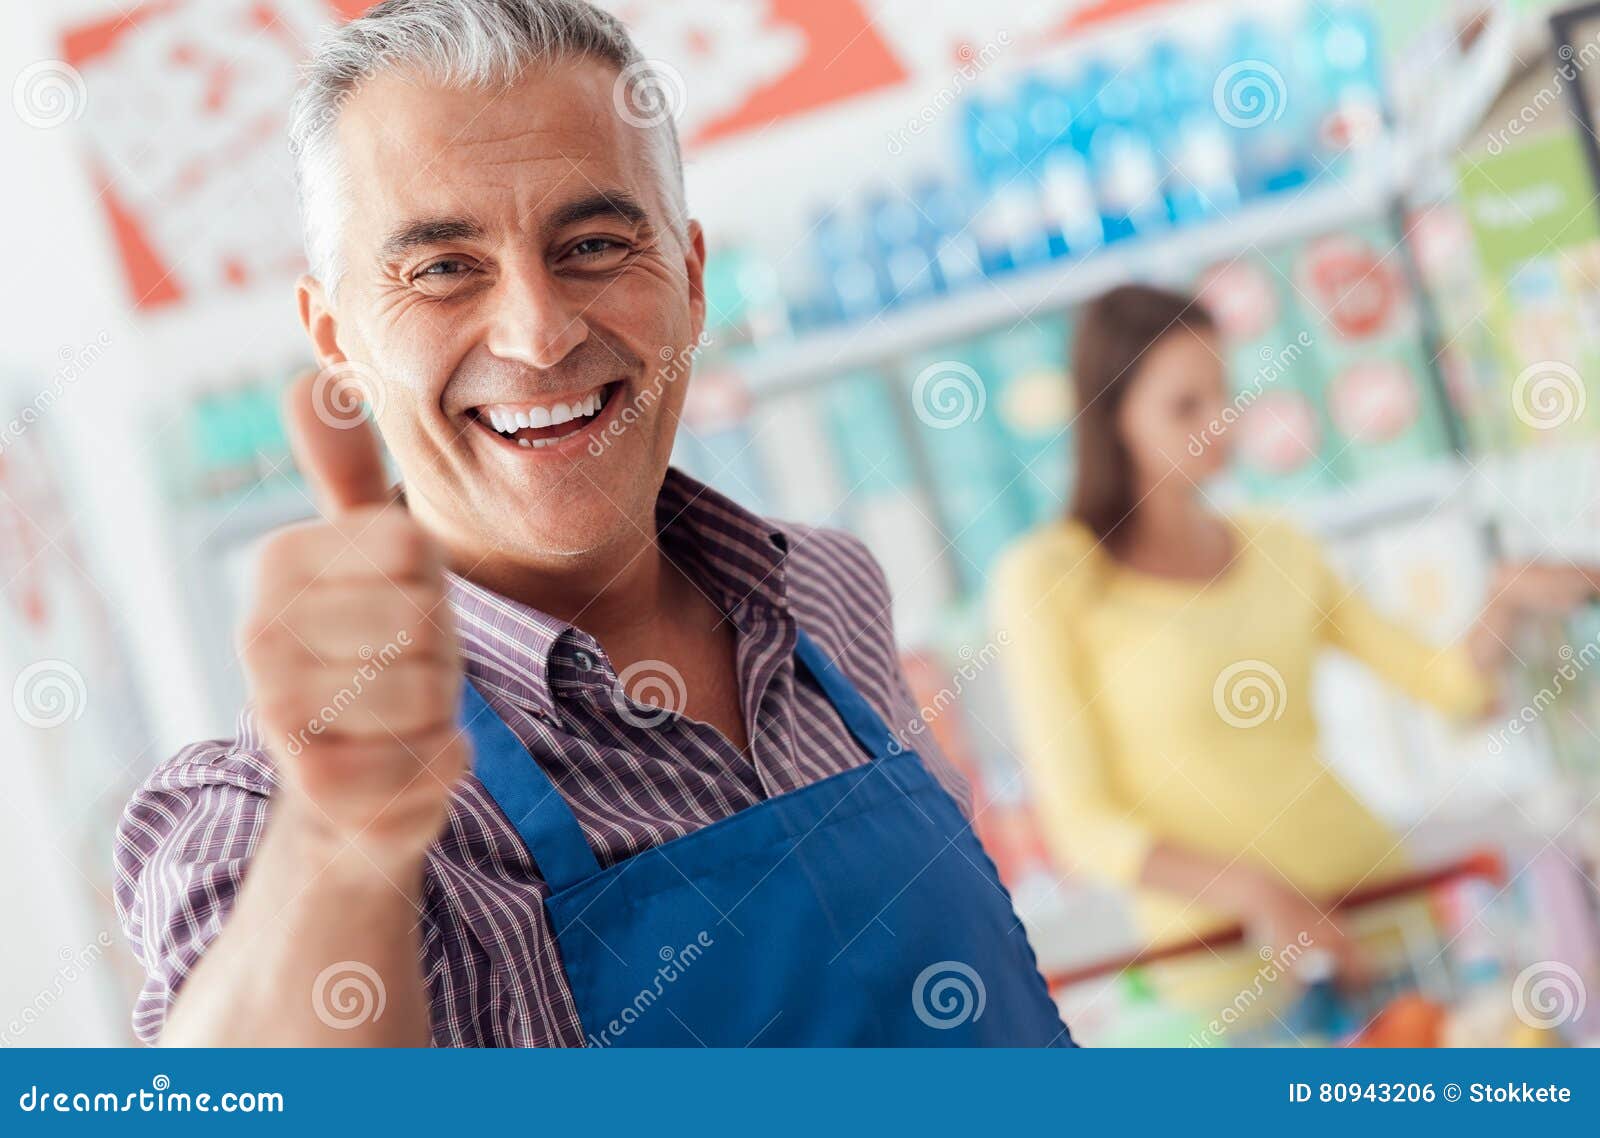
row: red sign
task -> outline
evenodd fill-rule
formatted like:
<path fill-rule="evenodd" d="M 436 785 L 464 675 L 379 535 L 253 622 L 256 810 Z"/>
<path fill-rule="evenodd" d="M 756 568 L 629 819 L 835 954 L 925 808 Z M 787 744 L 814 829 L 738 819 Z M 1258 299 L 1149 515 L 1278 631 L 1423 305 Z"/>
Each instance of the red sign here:
<path fill-rule="evenodd" d="M 1317 239 L 1307 246 L 1301 262 L 1301 275 L 1305 291 L 1339 336 L 1346 339 L 1363 339 L 1381 333 L 1396 315 L 1404 294 L 1395 268 L 1366 241 L 1350 235 L 1338 234 Z"/>

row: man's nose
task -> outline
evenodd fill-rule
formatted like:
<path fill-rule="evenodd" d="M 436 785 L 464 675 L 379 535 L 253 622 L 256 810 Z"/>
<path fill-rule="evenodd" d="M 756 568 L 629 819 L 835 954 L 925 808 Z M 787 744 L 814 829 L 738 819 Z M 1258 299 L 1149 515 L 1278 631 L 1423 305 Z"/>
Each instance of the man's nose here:
<path fill-rule="evenodd" d="M 537 368 L 549 368 L 559 363 L 588 337 L 588 329 L 581 306 L 565 297 L 559 284 L 538 266 L 502 276 L 487 339 L 487 347 L 495 356 Z"/>

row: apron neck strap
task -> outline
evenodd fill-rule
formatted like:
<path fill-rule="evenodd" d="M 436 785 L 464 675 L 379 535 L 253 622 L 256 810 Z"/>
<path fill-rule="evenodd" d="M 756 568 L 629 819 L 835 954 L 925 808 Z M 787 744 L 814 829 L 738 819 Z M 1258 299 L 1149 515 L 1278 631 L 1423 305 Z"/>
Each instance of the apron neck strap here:
<path fill-rule="evenodd" d="M 902 749 L 886 724 L 839 667 L 831 660 L 820 646 L 802 629 L 797 629 L 796 659 L 809 672 L 840 715 L 846 726 L 874 762 L 889 757 Z"/>
<path fill-rule="evenodd" d="M 551 890 L 563 889 L 599 872 L 600 866 L 575 815 L 531 754 L 469 680 L 464 685 L 460 724 L 470 733 L 474 746 L 473 771 L 513 824 Z"/>
<path fill-rule="evenodd" d="M 460 722 L 474 742 L 473 772 L 512 823 L 552 891 L 568 888 L 599 872 L 601 868 L 574 813 L 547 774 L 469 679 L 464 685 Z M 884 759 L 900 750 L 887 726 L 843 672 L 802 629 L 797 629 L 796 660 L 813 678 L 872 761 Z"/>

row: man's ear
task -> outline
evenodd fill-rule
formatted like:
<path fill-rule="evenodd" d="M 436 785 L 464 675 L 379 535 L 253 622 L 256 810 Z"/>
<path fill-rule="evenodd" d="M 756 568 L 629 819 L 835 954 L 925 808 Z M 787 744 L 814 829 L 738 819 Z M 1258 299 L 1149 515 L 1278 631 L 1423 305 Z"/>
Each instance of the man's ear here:
<path fill-rule="evenodd" d="M 706 305 L 703 279 L 706 255 L 703 229 L 698 221 L 692 219 L 687 222 L 688 241 L 685 256 L 685 268 L 688 287 L 694 337 L 693 342 L 698 345 L 705 327 Z"/>
<path fill-rule="evenodd" d="M 300 319 L 311 343 L 319 368 L 324 369 L 346 362 L 347 357 L 339 345 L 337 320 L 321 282 L 307 273 L 297 280 L 296 291 Z"/>

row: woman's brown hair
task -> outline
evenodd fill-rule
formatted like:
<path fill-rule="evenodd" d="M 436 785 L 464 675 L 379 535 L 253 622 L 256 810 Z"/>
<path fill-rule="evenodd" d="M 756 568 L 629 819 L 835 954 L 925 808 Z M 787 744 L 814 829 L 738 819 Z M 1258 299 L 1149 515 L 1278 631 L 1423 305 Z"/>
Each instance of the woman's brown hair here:
<path fill-rule="evenodd" d="M 1077 322 L 1071 365 L 1076 398 L 1075 436 L 1076 472 L 1069 515 L 1087 526 L 1101 542 L 1109 538 L 1131 514 L 1135 506 L 1132 463 L 1118 427 L 1118 412 L 1123 399 L 1137 377 L 1145 352 L 1175 329 L 1208 332 L 1216 330 L 1214 319 L 1194 296 L 1156 287 L 1136 284 L 1117 287 L 1083 306 Z"/>

